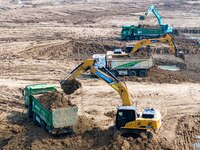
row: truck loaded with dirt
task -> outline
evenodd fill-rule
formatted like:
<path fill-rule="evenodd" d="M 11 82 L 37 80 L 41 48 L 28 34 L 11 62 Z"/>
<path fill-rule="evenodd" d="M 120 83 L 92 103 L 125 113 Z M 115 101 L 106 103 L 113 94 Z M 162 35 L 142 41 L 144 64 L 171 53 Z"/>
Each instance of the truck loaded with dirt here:
<path fill-rule="evenodd" d="M 0 57 L 1 61 L 0 66 L 0 149 L 5 150 L 15 149 L 20 150 L 56 149 L 61 150 L 67 149 L 71 150 L 78 149 L 119 150 L 140 149 L 144 150 L 149 149 L 180 150 L 199 149 L 200 121 L 200 83 L 200 49 L 199 44 L 200 32 L 199 0 L 192 1 L 184 0 L 179 0 L 171 1 L 167 0 L 137 1 L 125 0 L 121 1 L 101 0 L 17 0 L 1 0 L 0 5 L 0 10 L 1 14 L 0 19 Z M 125 81 L 127 87 L 131 96 L 131 100 L 137 108 L 137 112 L 141 114 L 145 108 L 153 108 L 161 113 L 162 124 L 156 132 L 152 131 L 152 136 L 145 134 L 122 134 L 113 139 L 113 134 L 116 117 L 118 113 L 116 108 L 122 105 L 121 97 L 116 92 L 110 85 L 86 72 L 70 82 L 72 88 L 66 90 L 69 95 L 61 92 L 60 81 L 79 64 L 86 59 L 91 59 L 94 54 L 104 54 L 115 49 L 125 49 L 127 45 L 135 45 L 138 41 L 122 41 L 120 37 L 122 25 L 129 24 L 139 25 L 138 18 L 146 12 L 153 3 L 163 18 L 163 21 L 173 28 L 173 36 L 178 50 L 183 51 L 185 55 L 184 65 L 173 56 L 166 53 L 169 49 L 165 44 L 151 45 L 150 49 L 152 53 L 153 63 L 165 65 L 169 65 L 184 66 L 176 71 L 170 71 L 161 69 L 157 67 L 152 67 L 149 71 L 147 77 L 139 77 L 123 76 L 119 77 L 119 82 Z M 79 108 L 74 114 L 76 117 L 76 123 L 69 127 L 73 129 L 73 134 L 62 134 L 54 135 L 48 134 L 48 130 L 42 128 L 44 124 L 39 124 L 40 119 L 52 125 L 59 120 L 67 120 L 69 115 L 61 118 L 53 115 L 53 110 L 59 110 L 74 107 Z M 41 110 L 45 110 L 49 115 L 51 121 L 46 121 L 39 111 L 34 108 L 30 109 L 38 114 L 37 119 L 28 118 L 28 109 L 23 105 L 29 106 L 29 100 L 22 96 L 21 89 L 29 85 L 35 85 L 36 83 L 52 85 L 59 92 L 53 91 L 43 92 L 36 94 L 32 93 L 26 98 L 31 98 Z M 157 26 L 158 21 L 153 14 L 146 17 L 143 21 L 147 28 Z M 150 48 L 143 47 L 138 51 L 145 52 Z M 57 129 L 55 125 L 50 127 Z"/>
<path fill-rule="evenodd" d="M 50 134 L 59 134 L 63 133 L 72 134 L 73 132 L 73 127 L 77 122 L 77 115 L 78 107 L 74 105 L 65 97 L 63 93 L 58 92 L 55 87 L 56 86 L 44 84 L 36 84 L 34 85 L 27 85 L 23 91 L 22 91 L 24 99 L 25 99 L 25 105 L 28 109 L 28 114 L 29 118 L 33 119 L 34 122 L 36 122 L 44 129 Z"/>

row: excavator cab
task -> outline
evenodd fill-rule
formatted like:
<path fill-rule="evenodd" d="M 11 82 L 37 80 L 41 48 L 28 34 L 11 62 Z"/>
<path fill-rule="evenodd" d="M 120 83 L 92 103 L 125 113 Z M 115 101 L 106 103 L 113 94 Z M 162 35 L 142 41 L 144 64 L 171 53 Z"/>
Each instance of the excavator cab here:
<path fill-rule="evenodd" d="M 136 107 L 134 106 L 122 106 L 118 107 L 116 118 L 116 121 L 115 126 L 117 130 L 118 128 L 118 130 L 122 128 L 129 122 L 135 121 L 136 119 Z"/>
<path fill-rule="evenodd" d="M 125 48 L 124 52 L 126 53 L 130 53 L 134 47 L 133 45 L 127 45 Z"/>

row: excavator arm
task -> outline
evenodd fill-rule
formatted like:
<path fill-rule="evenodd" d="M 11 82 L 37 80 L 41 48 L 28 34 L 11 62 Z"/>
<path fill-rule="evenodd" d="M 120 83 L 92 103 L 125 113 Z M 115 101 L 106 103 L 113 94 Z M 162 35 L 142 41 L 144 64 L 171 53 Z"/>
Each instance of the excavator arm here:
<path fill-rule="evenodd" d="M 66 94 L 69 94 L 68 90 L 71 89 L 73 92 L 79 88 L 79 86 L 78 85 L 75 89 L 73 85 L 74 84 L 72 81 L 81 74 L 87 71 L 89 71 L 94 74 L 99 78 L 106 82 L 108 84 L 114 89 L 118 92 L 123 102 L 123 106 L 119 106 L 117 110 L 115 126 L 115 129 L 121 133 L 119 134 L 130 133 L 134 133 L 139 134 L 147 130 L 152 129 L 156 130 L 160 128 L 161 124 L 161 116 L 159 112 L 157 110 L 153 109 L 145 109 L 142 113 L 141 117 L 140 118 L 137 114 L 137 107 L 133 106 L 131 102 L 129 93 L 127 88 L 125 84 L 119 80 L 105 68 L 104 67 L 105 71 L 102 71 L 95 67 L 98 65 L 98 62 L 92 59 L 87 59 L 79 65 L 72 71 L 60 82 L 61 86 L 61 87 Z M 66 87 L 68 88 L 66 91 Z M 151 116 L 153 117 L 148 117 Z"/>
<path fill-rule="evenodd" d="M 159 25 L 163 25 L 162 18 L 160 14 L 158 12 L 155 7 L 155 5 L 151 5 L 151 7 L 150 7 L 145 15 L 148 16 L 152 13 L 154 14 L 157 19 Z"/>
<path fill-rule="evenodd" d="M 159 25 L 166 29 L 166 33 L 172 33 L 173 29 L 170 25 L 169 27 L 168 24 L 164 24 L 162 20 L 162 18 L 158 11 L 156 9 L 154 4 L 152 5 L 151 5 L 147 12 L 145 14 L 145 16 L 139 16 L 141 17 L 139 18 L 144 18 L 144 19 L 140 19 L 143 20 L 146 18 L 144 17 L 147 16 L 149 16 L 152 12 L 154 15 L 157 19 Z"/>
<path fill-rule="evenodd" d="M 178 51 L 178 49 L 177 49 L 175 44 L 172 38 L 169 34 L 166 34 L 165 37 L 158 38 L 152 39 L 147 39 L 141 40 L 137 43 L 136 43 L 132 49 L 129 54 L 132 58 L 134 55 L 139 49 L 140 48 L 143 46 L 150 45 L 156 43 L 167 43 L 170 47 L 170 54 L 174 54 L 176 57 L 180 57 L 181 59 L 185 60 L 184 53 L 182 51 Z"/>
<path fill-rule="evenodd" d="M 77 86 L 76 88 L 69 86 L 73 86 L 73 82 L 71 81 L 74 81 L 76 77 L 77 77 L 83 73 L 89 70 L 92 73 L 96 75 L 96 76 L 104 81 L 114 89 L 118 92 L 123 102 L 123 105 L 126 106 L 130 106 L 132 105 L 130 95 L 126 86 L 123 82 L 119 81 L 116 77 L 105 68 L 104 69 L 106 73 L 102 72 L 102 71 L 95 67 L 94 66 L 95 63 L 99 63 L 98 62 L 92 59 L 87 59 L 79 65 L 64 78 L 65 79 L 60 82 L 62 88 L 66 94 L 70 94 L 72 93 L 80 87 L 81 86 Z M 69 90 L 70 89 L 74 90 L 71 92 L 65 92 Z"/>

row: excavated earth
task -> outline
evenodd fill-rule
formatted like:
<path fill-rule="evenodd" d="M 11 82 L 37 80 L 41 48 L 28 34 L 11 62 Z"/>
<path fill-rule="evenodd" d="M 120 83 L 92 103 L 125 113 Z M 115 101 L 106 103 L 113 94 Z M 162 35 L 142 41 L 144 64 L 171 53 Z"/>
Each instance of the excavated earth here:
<path fill-rule="evenodd" d="M 4 145 L 3 149 L 48 149 L 53 146 L 57 149 L 96 149 L 103 150 L 112 149 L 116 150 L 121 149 L 125 150 L 128 149 L 132 150 L 137 149 L 137 150 L 144 149 L 178 149 L 181 147 L 185 149 L 193 149 L 195 142 L 195 138 L 200 132 L 200 122 L 199 115 L 194 115 L 184 116 L 179 119 L 176 127 L 176 135 L 175 140 L 173 144 L 168 143 L 167 139 L 160 139 L 156 136 L 148 138 L 146 134 L 141 134 L 140 136 L 134 135 L 119 136 L 113 139 L 113 128 L 111 127 L 107 129 L 102 129 L 97 126 L 93 121 L 85 116 L 80 116 L 77 124 L 74 128 L 75 133 L 71 136 L 67 136 L 53 137 L 49 136 L 40 128 L 32 124 L 30 120 L 28 120 L 26 116 L 21 114 L 17 114 L 22 116 L 20 120 L 16 120 L 18 124 L 10 131 L 14 132 L 10 135 L 8 134 L 7 140 L 1 141 L 1 146 Z M 10 129 L 9 127 L 6 128 Z"/>
<path fill-rule="evenodd" d="M 59 108 L 70 107 L 74 106 L 69 99 L 67 99 L 66 95 L 64 93 L 58 92 L 56 89 L 55 91 L 46 93 L 38 97 L 38 100 L 48 109 L 55 109 Z"/>
<path fill-rule="evenodd" d="M 200 59 L 199 26 L 200 22 L 199 11 L 200 4 L 199 0 L 191 1 L 182 0 L 170 1 L 166 0 L 138 1 L 125 0 L 121 1 L 101 0 L 30 0 L 1 0 L 0 5 L 0 32 L 1 30 L 0 40 L 0 149 L 7 150 L 13 150 L 64 149 L 72 150 L 77 149 L 122 150 L 133 149 L 180 150 L 199 149 L 200 123 L 200 83 Z M 47 83 L 54 84 L 61 92 L 60 81 L 80 63 L 87 58 L 91 58 L 94 53 L 104 53 L 109 50 L 117 48 L 123 48 L 128 44 L 133 44 L 137 41 L 132 41 L 128 42 L 120 40 L 120 32 L 122 24 L 138 24 L 138 19 L 141 14 L 142 16 L 152 3 L 155 4 L 163 18 L 164 23 L 167 23 L 175 28 L 176 35 L 173 36 L 178 49 L 184 51 L 186 55 L 184 64 L 178 59 L 165 53 L 169 49 L 162 45 L 155 45 L 151 46 L 154 57 L 156 57 L 158 51 L 166 55 L 160 55 L 154 61 L 158 64 L 171 64 L 181 66 L 181 71 L 173 72 L 159 69 L 155 67 L 150 70 L 148 77 L 143 78 L 137 77 L 128 78 L 124 77 L 120 78 L 125 80 L 130 93 L 139 111 L 147 107 L 152 107 L 158 109 L 161 113 L 163 120 L 162 127 L 157 131 L 152 133 L 153 137 L 149 138 L 144 134 L 139 136 L 135 135 L 129 135 L 119 136 L 113 140 L 113 127 L 117 106 L 122 104 L 120 97 L 116 91 L 102 81 L 87 74 L 79 77 L 74 85 L 72 82 L 63 88 L 66 94 L 71 94 L 67 96 L 63 93 L 57 92 L 44 94 L 41 99 L 46 107 L 51 108 L 68 107 L 74 104 L 78 106 L 79 110 L 78 113 L 79 117 L 78 122 L 74 128 L 74 135 L 67 135 L 51 136 L 31 120 L 27 115 L 27 110 L 24 106 L 24 102 L 19 88 L 24 88 L 27 84 Z M 156 18 L 151 14 L 149 24 L 157 24 Z"/>

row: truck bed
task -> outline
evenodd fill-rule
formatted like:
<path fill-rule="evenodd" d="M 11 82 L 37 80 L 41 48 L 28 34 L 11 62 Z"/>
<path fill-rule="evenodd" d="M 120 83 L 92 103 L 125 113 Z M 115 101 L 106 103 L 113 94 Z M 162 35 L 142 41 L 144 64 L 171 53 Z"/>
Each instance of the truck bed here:
<path fill-rule="evenodd" d="M 142 58 L 130 58 L 130 57 L 126 59 L 122 58 L 120 58 L 116 59 L 118 58 L 109 59 L 107 63 L 108 63 L 108 64 L 111 68 L 112 69 L 148 69 L 153 66 L 152 58 L 146 58 L 148 59 Z"/>
<path fill-rule="evenodd" d="M 32 94 L 32 111 L 38 115 L 47 125 L 56 128 L 61 128 L 75 125 L 77 121 L 77 113 L 78 109 L 77 106 L 68 107 L 64 108 L 51 109 L 47 109 L 37 98 L 41 95 L 33 96 Z"/>

